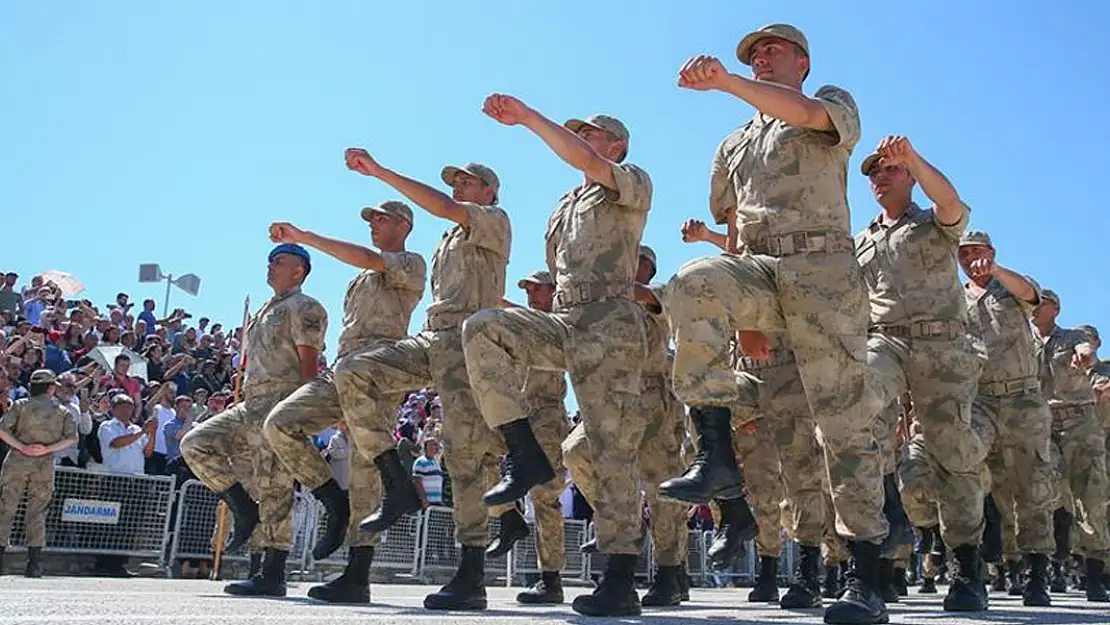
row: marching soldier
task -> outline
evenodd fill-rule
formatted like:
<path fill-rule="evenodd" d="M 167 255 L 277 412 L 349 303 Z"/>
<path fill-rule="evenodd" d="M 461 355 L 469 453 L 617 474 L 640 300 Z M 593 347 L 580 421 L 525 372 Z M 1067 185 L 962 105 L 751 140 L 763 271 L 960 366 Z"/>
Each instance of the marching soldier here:
<path fill-rule="evenodd" d="M 1107 504 L 1108 486 L 1105 435 L 1097 413 L 1096 396 L 1087 373 L 1094 364 L 1094 351 L 1085 332 L 1078 329 L 1063 329 L 1055 323 L 1060 310 L 1060 298 L 1055 292 L 1045 289 L 1033 314 L 1035 343 L 1040 364 L 1041 387 L 1047 398 L 1052 414 L 1052 452 L 1063 468 L 1063 473 L 1055 477 L 1064 485 L 1057 491 L 1060 498 L 1071 496 L 1084 522 L 1076 525 L 1078 532 L 1077 547 L 1086 560 L 1086 593 L 1088 601 L 1101 603 L 1110 602 L 1110 596 L 1102 580 L 1106 560 L 1110 555 L 1110 537 L 1107 526 Z M 1062 500 L 1058 507 L 1068 508 Z"/>
<path fill-rule="evenodd" d="M 234 517 L 233 531 L 227 550 L 232 550 L 247 542 L 254 530 L 262 532 L 263 558 L 261 571 L 250 579 L 225 586 L 224 591 L 233 595 L 281 597 L 285 595 L 285 564 L 292 541 L 293 476 L 284 469 L 263 435 L 263 423 L 274 406 L 304 383 L 316 377 L 318 357 L 323 348 L 327 324 L 326 311 L 318 301 L 303 293 L 301 288 L 311 269 L 310 255 L 302 246 L 284 243 L 270 251 L 267 281 L 275 293 L 246 326 L 245 376 L 242 385 L 243 401 L 196 426 L 181 439 L 181 453 L 194 474 L 225 501 Z M 249 495 L 240 476 L 233 472 L 234 458 L 244 450 L 254 450 L 254 485 L 259 495 L 257 503 Z"/>
<path fill-rule="evenodd" d="M 373 466 L 385 467 L 382 473 L 398 477 L 407 476 L 411 468 L 402 465 L 394 446 L 375 456 L 361 453 L 356 436 L 349 437 L 349 494 L 335 480 L 330 466 L 312 444 L 310 437 L 345 418 L 345 410 L 357 406 L 338 392 L 330 370 L 306 384 L 278 404 L 265 421 L 264 432 L 270 445 L 297 481 L 309 489 L 327 510 L 327 525 L 313 552 L 313 559 L 321 560 L 341 546 L 345 532 L 349 545 L 347 568 L 339 578 L 309 590 L 308 596 L 328 602 L 363 603 L 370 602 L 369 575 L 378 534 L 359 531 L 359 523 L 379 507 L 382 487 Z M 308 245 L 361 270 L 349 284 L 344 299 L 343 328 L 339 338 L 336 367 L 359 366 L 357 355 L 406 336 L 412 313 L 423 294 L 427 267 L 421 255 L 405 250 L 405 242 L 414 225 L 410 206 L 397 200 L 362 209 L 361 217 L 370 226 L 372 243 L 380 251 L 303 230 L 285 222 L 271 225 L 271 237 L 277 242 Z M 392 406 L 400 405 L 403 395 L 398 393 L 392 397 Z M 399 488 L 412 487 L 407 477 Z"/>
<path fill-rule="evenodd" d="M 499 179 L 492 169 L 475 162 L 462 167 L 446 166 L 440 177 L 452 190 L 452 196 L 382 166 L 363 148 L 351 148 L 346 151 L 347 168 L 388 184 L 430 214 L 453 223 L 433 252 L 431 271 L 432 300 L 422 332 L 388 345 L 378 346 L 336 364 L 335 380 L 353 440 L 362 453 L 389 460 L 378 464 L 384 492 L 379 510 L 361 522 L 361 530 L 376 533 L 388 528 L 402 516 L 420 510 L 420 502 L 402 466 L 391 453 L 397 393 L 433 385 L 441 396 L 446 417 L 443 427 L 446 466 L 451 478 L 456 539 L 462 546 L 461 562 L 453 579 L 439 591 L 425 597 L 424 608 L 436 610 L 485 610 L 487 602 L 484 580 L 484 560 L 487 547 L 488 518 L 481 494 L 496 477 L 505 442 L 487 427 L 473 397 L 462 345 L 462 322 L 476 311 L 499 306 L 504 296 L 507 263 L 512 240 L 508 213 L 498 205 Z M 509 545 L 515 537 L 502 536 L 499 543 Z M 503 521 L 503 529 L 520 525 Z M 514 508 L 503 514 L 520 515 Z M 544 481 L 554 478 L 553 470 Z"/>
<path fill-rule="evenodd" d="M 29 397 L 15 401 L 0 419 L 0 439 L 11 448 L 0 469 L 0 574 L 3 574 L 3 554 L 7 547 L 12 523 L 17 509 L 25 493 L 28 497 L 25 517 L 27 556 L 25 575 L 33 578 L 42 577 L 41 553 L 46 541 L 46 512 L 54 491 L 54 453 L 76 445 L 78 438 L 75 422 L 64 408 L 55 401 L 54 396 L 57 389 L 57 378 L 51 370 L 41 369 L 33 372 L 30 378 Z"/>
<path fill-rule="evenodd" d="M 995 441 L 986 459 L 992 478 L 992 490 L 1004 525 L 1017 528 L 1016 545 L 1028 571 L 1022 593 L 1025 606 L 1049 606 L 1048 581 L 1049 555 L 1053 552 L 1052 509 L 1054 484 L 1050 453 L 1052 416 L 1041 390 L 1038 378 L 1038 364 L 1030 347 L 1034 339 L 1028 320 L 1041 297 L 1039 287 L 1034 281 L 996 263 L 995 250 L 986 232 L 967 232 L 959 242 L 958 260 L 969 280 L 964 289 L 971 325 L 971 335 L 984 366 L 975 401 L 975 409 L 986 415 Z M 1011 573 L 1011 582 L 1018 582 L 1021 577 L 1016 570 Z"/>
<path fill-rule="evenodd" d="M 569 430 L 565 401 L 568 389 L 564 372 L 533 369 L 528 370 L 524 391 L 532 427 L 538 442 L 553 465 L 556 475 L 554 479 L 532 488 L 529 492 L 533 504 L 537 552 L 541 576 L 537 583 L 517 595 L 517 601 L 526 604 L 558 604 L 564 601 L 560 575 L 566 564 L 564 525 L 560 497 L 566 488 L 561 446 Z M 526 292 L 529 309 L 551 312 L 555 291 L 555 283 L 549 271 L 537 271 L 517 283 Z M 505 307 L 516 307 L 507 302 Z"/>
<path fill-rule="evenodd" d="M 464 346 L 477 399 L 487 423 L 502 433 L 508 446 L 507 475 L 484 499 L 489 506 L 517 499 L 534 486 L 550 480 L 554 475 L 551 463 L 534 437 L 521 388 L 528 369 L 568 370 L 584 416 L 562 447 L 576 485 L 582 482 L 570 460 L 579 444 L 587 445 L 591 469 L 604 477 L 596 492 L 586 494 L 594 508 L 599 550 L 609 555 L 604 578 L 593 594 L 576 597 L 572 609 L 588 616 L 639 615 L 642 606 L 633 585 L 641 515 L 636 458 L 644 432 L 645 418 L 638 412 L 642 366 L 648 354 L 642 310 L 633 298 L 639 243 L 651 204 L 652 185 L 647 173 L 625 161 L 630 136 L 623 122 L 601 114 L 559 125 L 509 95 L 491 95 L 484 104 L 485 113 L 504 125 L 523 125 L 541 138 L 562 160 L 585 175 L 583 184 L 564 195 L 548 222 L 546 238 L 547 263 L 557 284 L 553 314 L 527 309 L 490 309 L 472 316 L 464 325 Z"/>
<path fill-rule="evenodd" d="M 758 109 L 752 120 L 723 140 L 713 159 L 709 210 L 718 223 L 728 223 L 731 254 L 698 259 L 685 264 L 670 281 L 666 303 L 676 335 L 675 391 L 689 409 L 698 435 L 706 444 L 684 477 L 660 486 L 663 495 L 695 504 L 733 490 L 741 479 L 731 445 L 731 408 L 743 394 L 728 360 L 729 340 L 738 328 L 744 353 L 765 360 L 771 344 L 762 332 L 787 334 L 815 421 L 822 429 L 840 533 L 850 537 L 855 571 L 844 597 L 825 611 L 826 623 L 878 623 L 887 619 L 878 584 L 879 544 L 888 532 L 882 513 L 881 460 L 876 452 L 871 424 L 880 406 L 868 400 L 866 358 L 867 299 L 852 253 L 846 186 L 847 163 L 860 135 L 859 112 L 853 97 L 841 88 L 824 85 L 812 98 L 801 91 L 810 67 L 809 43 L 797 27 L 775 23 L 744 36 L 737 47 L 737 59 L 752 68 L 753 79 L 729 73 L 719 59 L 704 55 L 690 59 L 680 72 L 678 86 L 698 90 L 718 90 L 734 95 Z"/>

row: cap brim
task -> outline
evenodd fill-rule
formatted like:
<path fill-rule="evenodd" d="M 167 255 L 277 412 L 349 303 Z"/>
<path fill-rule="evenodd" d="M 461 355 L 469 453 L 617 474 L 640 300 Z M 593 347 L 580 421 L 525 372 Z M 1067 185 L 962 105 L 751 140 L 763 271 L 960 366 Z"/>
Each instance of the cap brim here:
<path fill-rule="evenodd" d="M 866 157 L 861 164 L 860 169 L 863 176 L 868 177 L 872 168 L 882 159 L 878 154 L 874 153 Z"/>
<path fill-rule="evenodd" d="M 443 168 L 441 172 L 441 178 L 443 182 L 449 186 L 453 186 L 455 178 L 458 174 L 465 174 L 474 178 L 474 175 L 461 168 L 456 166 L 448 165 Z"/>
<path fill-rule="evenodd" d="M 958 243 L 958 248 L 973 247 L 985 247 L 990 249 L 994 249 L 992 245 L 988 243 L 984 242 L 976 241 L 967 241 Z"/>
<path fill-rule="evenodd" d="M 399 218 L 407 223 L 412 224 L 412 222 L 403 215 L 395 214 L 387 211 L 375 206 L 370 206 L 362 209 L 361 213 L 361 217 L 365 222 L 370 222 L 374 214 L 380 214 Z"/>

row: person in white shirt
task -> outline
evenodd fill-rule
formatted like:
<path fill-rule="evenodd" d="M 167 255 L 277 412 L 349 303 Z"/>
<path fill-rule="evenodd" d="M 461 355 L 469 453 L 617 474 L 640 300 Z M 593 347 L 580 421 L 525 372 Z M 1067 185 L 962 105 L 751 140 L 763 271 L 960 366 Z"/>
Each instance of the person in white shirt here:
<path fill-rule="evenodd" d="M 108 472 L 117 474 L 140 475 L 144 473 L 145 458 L 154 453 L 154 436 L 158 421 L 152 418 L 141 427 L 131 422 L 135 408 L 133 400 L 127 395 L 122 393 L 114 396 L 111 401 L 111 410 L 113 419 L 102 423 L 97 434 L 105 467 Z"/>
<path fill-rule="evenodd" d="M 58 402 L 67 412 L 75 422 L 79 436 L 84 437 L 92 432 L 92 419 L 87 405 L 83 406 L 76 394 L 76 377 L 71 373 L 64 373 L 58 377 L 58 387 L 56 391 L 56 398 Z M 69 466 L 79 466 L 79 453 L 78 446 L 74 446 L 54 453 L 54 464 L 65 464 Z"/>

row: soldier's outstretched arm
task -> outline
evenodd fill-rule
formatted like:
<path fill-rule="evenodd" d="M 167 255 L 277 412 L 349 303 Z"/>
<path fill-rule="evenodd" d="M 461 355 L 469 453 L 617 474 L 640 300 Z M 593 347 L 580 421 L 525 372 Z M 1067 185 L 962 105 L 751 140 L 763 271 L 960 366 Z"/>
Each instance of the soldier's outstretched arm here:
<path fill-rule="evenodd" d="M 764 114 L 780 120 L 792 126 L 827 132 L 837 130 L 825 105 L 818 99 L 809 97 L 800 91 L 767 81 L 758 81 L 728 72 L 720 60 L 713 56 L 701 55 L 690 58 L 679 71 L 679 87 L 697 90 L 715 90 L 730 94 L 745 101 Z"/>
<path fill-rule="evenodd" d="M 364 175 L 376 178 L 392 187 L 432 215 L 464 226 L 468 225 L 469 213 L 450 196 L 435 188 L 382 166 L 363 148 L 350 148 L 346 150 L 345 157 L 348 168 Z"/>
<path fill-rule="evenodd" d="M 361 269 L 377 271 L 384 271 L 386 267 L 383 257 L 377 252 L 365 246 L 332 238 L 299 228 L 288 222 L 276 222 L 270 225 L 269 234 L 271 240 L 276 243 L 290 243 L 306 245 L 323 252 L 345 263 Z"/>
<path fill-rule="evenodd" d="M 500 123 L 507 125 L 523 125 L 543 140 L 563 161 L 609 189 L 618 189 L 612 169 L 615 164 L 599 154 L 583 139 L 567 128 L 547 118 L 515 97 L 501 94 L 494 94 L 486 98 L 483 107 L 483 112 Z"/>
<path fill-rule="evenodd" d="M 941 224 L 949 225 L 957 223 L 963 218 L 966 208 L 952 183 L 937 169 L 922 157 L 913 147 L 906 136 L 888 136 L 881 141 L 877 151 L 884 163 L 900 164 L 905 166 L 909 172 L 921 186 L 921 190 L 934 204 L 937 217 Z"/>

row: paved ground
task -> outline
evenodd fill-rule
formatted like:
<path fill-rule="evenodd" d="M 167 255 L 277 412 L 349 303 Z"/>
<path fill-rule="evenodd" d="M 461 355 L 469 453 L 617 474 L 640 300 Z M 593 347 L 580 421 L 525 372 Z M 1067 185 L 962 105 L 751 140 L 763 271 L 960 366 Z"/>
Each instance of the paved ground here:
<path fill-rule="evenodd" d="M 0 622 L 6 625 L 55 623 L 70 625 L 89 624 L 104 625 L 148 623 L 170 625 L 181 623 L 306 625 L 328 623 L 491 625 L 534 623 L 576 624 L 614 622 L 672 625 L 693 622 L 722 622 L 736 625 L 765 622 L 796 623 L 821 623 L 821 612 L 788 612 L 740 603 L 747 590 L 693 590 L 691 603 L 678 609 L 646 611 L 642 618 L 618 620 L 587 619 L 572 612 L 568 605 L 538 609 L 524 609 L 512 600 L 518 589 L 490 588 L 490 610 L 481 614 L 425 612 L 421 606 L 424 595 L 435 588 L 427 586 L 379 585 L 374 587 L 374 605 L 361 607 L 322 605 L 306 598 L 307 583 L 292 584 L 288 598 L 281 600 L 231 598 L 221 593 L 221 582 L 154 579 L 47 578 L 33 581 L 18 577 L 4 577 L 0 579 Z M 912 597 L 891 609 L 891 622 L 957 625 L 976 622 L 1034 624 L 1110 624 L 1110 605 L 1092 607 L 1075 594 L 1054 597 L 1057 606 L 1047 609 L 1023 608 L 1018 600 L 994 595 L 990 612 L 955 618 L 940 611 L 940 597 Z M 575 588 L 570 594 L 586 592 Z"/>

